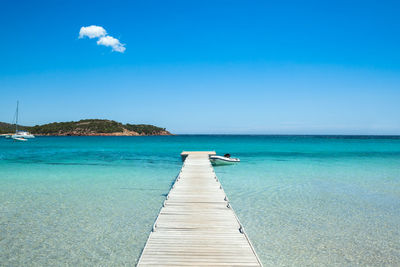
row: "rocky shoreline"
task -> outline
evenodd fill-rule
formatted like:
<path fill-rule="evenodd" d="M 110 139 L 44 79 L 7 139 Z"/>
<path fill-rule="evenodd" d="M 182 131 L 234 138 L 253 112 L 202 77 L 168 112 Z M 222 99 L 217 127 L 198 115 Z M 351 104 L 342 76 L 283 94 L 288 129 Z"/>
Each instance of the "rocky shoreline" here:
<path fill-rule="evenodd" d="M 124 130 L 123 132 L 104 133 L 100 133 L 84 131 L 78 131 L 62 132 L 46 134 L 34 134 L 37 136 L 165 136 L 174 135 L 167 131 L 162 131 L 152 134 L 145 134 L 141 133 L 141 134 L 134 131 L 130 131 L 125 129 Z"/>
<path fill-rule="evenodd" d="M 155 134 L 140 134 L 136 132 L 131 132 L 127 133 L 125 132 L 105 133 L 83 133 L 69 132 L 65 133 L 49 134 L 35 134 L 35 136 L 170 136 L 174 135 L 170 133 L 166 131 L 167 132 L 163 132 Z"/>

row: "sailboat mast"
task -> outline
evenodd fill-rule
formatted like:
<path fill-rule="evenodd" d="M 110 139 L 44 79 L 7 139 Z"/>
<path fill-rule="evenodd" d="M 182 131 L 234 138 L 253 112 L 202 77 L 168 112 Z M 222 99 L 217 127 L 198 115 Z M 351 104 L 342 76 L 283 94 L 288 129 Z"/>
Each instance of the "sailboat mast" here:
<path fill-rule="evenodd" d="M 18 130 L 18 111 L 19 101 L 17 101 L 16 117 L 16 133 Z"/>

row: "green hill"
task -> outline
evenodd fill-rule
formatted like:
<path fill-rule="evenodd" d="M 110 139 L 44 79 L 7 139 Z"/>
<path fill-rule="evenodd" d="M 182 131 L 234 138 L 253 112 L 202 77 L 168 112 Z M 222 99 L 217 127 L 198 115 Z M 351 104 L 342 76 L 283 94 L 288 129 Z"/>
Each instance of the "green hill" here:
<path fill-rule="evenodd" d="M 69 135 L 76 136 L 106 135 L 123 136 L 152 135 L 172 135 L 164 128 L 151 125 L 139 124 L 138 125 L 132 124 L 122 124 L 122 123 L 110 120 L 96 119 L 85 119 L 85 120 L 66 122 L 57 122 L 30 127 L 26 126 L 20 126 L 19 129 L 29 131 L 34 134 L 39 135 L 60 135 L 65 136 Z M 15 131 L 15 126 L 7 123 L 0 123 L 0 133 L 11 133 Z"/>
<path fill-rule="evenodd" d="M 15 132 L 15 126 L 16 125 L 7 123 L 1 122 L 0 122 L 0 134 L 13 133 Z M 30 128 L 31 127 L 22 126 L 18 126 L 18 129 L 21 130 L 26 130 Z"/>

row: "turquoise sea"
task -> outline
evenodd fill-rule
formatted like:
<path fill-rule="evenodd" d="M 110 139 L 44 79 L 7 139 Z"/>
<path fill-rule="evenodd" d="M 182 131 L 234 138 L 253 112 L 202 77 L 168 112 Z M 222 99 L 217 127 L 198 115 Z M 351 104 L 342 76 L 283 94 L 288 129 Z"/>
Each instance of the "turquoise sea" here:
<path fill-rule="evenodd" d="M 0 138 L 0 266 L 122 266 L 136 263 L 164 199 L 181 167 L 180 151 L 185 150 L 215 150 L 220 154 L 229 153 L 242 159 L 240 164 L 214 168 L 238 216 L 245 228 L 264 266 L 400 266 L 400 137 L 287 136 L 190 136 L 133 137 L 41 137 L 22 143 Z"/>

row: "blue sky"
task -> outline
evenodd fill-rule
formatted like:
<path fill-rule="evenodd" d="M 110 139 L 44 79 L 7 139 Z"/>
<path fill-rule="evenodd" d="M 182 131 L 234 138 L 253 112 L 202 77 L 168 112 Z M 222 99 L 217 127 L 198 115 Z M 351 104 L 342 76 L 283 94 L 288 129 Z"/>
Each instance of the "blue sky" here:
<path fill-rule="evenodd" d="M 5 0 L 0 3 L 0 121 L 11 122 L 15 109 L 16 99 L 20 101 L 21 124 L 29 125 L 86 118 L 103 118 L 132 123 L 147 123 L 162 126 L 175 133 L 330 134 L 400 134 L 400 15 L 400 2 L 396 1 L 109 1 L 17 1 Z M 126 49 L 122 54 L 95 42 L 99 39 L 78 38 L 82 26 L 97 25 L 103 27 L 109 35 L 119 40 Z"/>

